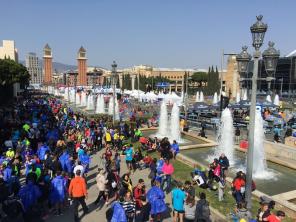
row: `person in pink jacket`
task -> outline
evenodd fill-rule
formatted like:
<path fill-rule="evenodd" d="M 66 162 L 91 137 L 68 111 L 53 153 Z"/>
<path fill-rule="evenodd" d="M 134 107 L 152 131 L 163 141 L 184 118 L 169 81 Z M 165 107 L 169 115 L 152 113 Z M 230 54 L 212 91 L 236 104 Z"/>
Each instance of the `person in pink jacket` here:
<path fill-rule="evenodd" d="M 163 176 L 163 177 L 161 185 L 162 190 L 166 191 L 166 193 L 169 193 L 171 188 L 171 177 L 174 171 L 174 167 L 173 166 L 169 161 L 168 159 L 165 159 L 165 162 L 162 168 Z M 165 190 L 163 189 L 165 181 L 166 183 L 166 188 Z"/>

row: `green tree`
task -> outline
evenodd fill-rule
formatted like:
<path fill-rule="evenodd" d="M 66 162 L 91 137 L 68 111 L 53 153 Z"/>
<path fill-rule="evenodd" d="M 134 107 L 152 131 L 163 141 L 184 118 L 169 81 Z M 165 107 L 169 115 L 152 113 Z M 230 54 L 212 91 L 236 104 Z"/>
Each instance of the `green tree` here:
<path fill-rule="evenodd" d="M 207 86 L 205 92 L 208 95 L 212 95 L 216 92 L 219 92 L 220 88 L 220 87 L 219 73 L 217 68 L 216 66 L 216 71 L 214 71 L 214 67 L 212 66 L 213 67 L 209 67 L 208 75 Z"/>
<path fill-rule="evenodd" d="M 27 85 L 29 84 L 30 76 L 29 72 L 28 72 L 26 67 L 10 59 L 0 59 L 0 84 L 3 85 L 11 85 L 17 82 L 21 84 L 22 85 Z"/>

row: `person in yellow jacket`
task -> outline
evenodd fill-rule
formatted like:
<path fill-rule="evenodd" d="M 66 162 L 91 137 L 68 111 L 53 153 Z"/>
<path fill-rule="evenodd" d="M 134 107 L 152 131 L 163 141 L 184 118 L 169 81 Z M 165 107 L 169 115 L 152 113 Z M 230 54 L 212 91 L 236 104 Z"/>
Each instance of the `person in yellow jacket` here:
<path fill-rule="evenodd" d="M 106 131 L 105 135 L 106 143 L 109 144 L 112 142 L 112 138 L 110 132 L 108 131 L 110 130 Z"/>
<path fill-rule="evenodd" d="M 9 147 L 7 152 L 6 153 L 6 157 L 10 159 L 12 159 L 13 158 L 15 154 L 14 150 L 10 147 Z"/>

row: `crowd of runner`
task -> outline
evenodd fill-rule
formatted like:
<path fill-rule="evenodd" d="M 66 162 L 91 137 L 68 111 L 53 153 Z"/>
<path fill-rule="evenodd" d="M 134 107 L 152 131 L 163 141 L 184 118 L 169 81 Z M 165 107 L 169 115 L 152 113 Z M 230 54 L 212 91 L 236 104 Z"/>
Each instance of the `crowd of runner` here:
<path fill-rule="evenodd" d="M 200 200 L 196 203 L 195 184 L 204 189 L 217 190 L 214 184 L 215 180 L 219 185 L 219 191 L 218 200 L 223 202 L 226 174 L 229 164 L 227 157 L 223 154 L 211 164 L 208 176 L 206 176 L 206 169 L 196 169 L 192 174 L 192 181 L 178 182 L 173 183 L 172 176 L 174 172 L 172 161 L 179 154 L 179 144 L 175 141 L 171 144 L 167 138 L 157 139 L 144 138 L 140 128 L 140 122 L 134 126 L 122 122 L 116 127 L 110 126 L 108 118 L 91 119 L 79 113 L 74 113 L 72 109 L 63 104 L 61 100 L 49 97 L 38 97 L 21 100 L 11 108 L 4 109 L 0 114 L 0 201 L 2 207 L 0 214 L 0 220 L 7 221 L 44 221 L 52 214 L 59 216 L 72 205 L 74 209 L 73 221 L 79 221 L 78 209 L 81 204 L 84 214 L 88 213 L 88 207 L 85 201 L 88 197 L 87 184 L 89 168 L 93 155 L 100 151 L 100 159 L 96 181 L 98 196 L 93 204 L 98 205 L 102 203 L 107 205 L 106 220 L 113 222 L 138 221 L 160 221 L 168 215 L 168 207 L 165 200 L 166 195 L 170 194 L 172 198 L 173 221 L 211 221 L 209 203 L 204 192 L 199 193 Z M 270 214 L 270 209 L 274 206 L 264 199 L 261 208 L 258 212 L 258 221 L 279 221 L 285 215 L 280 210 L 277 215 Z M 244 177 L 239 174 L 233 184 L 237 207 L 237 215 L 245 210 L 242 193 L 243 181 L 239 186 L 237 180 Z M 137 184 L 132 183 L 131 177 L 136 170 L 141 170 L 149 168 L 149 182 L 147 178 L 140 178 Z M 122 155 L 128 170 L 122 172 L 121 167 Z M 149 154 L 156 151 L 160 153 L 160 158 L 154 158 Z M 137 140 L 142 145 L 136 149 L 133 145 Z M 241 218 L 252 219 L 241 213 Z"/>

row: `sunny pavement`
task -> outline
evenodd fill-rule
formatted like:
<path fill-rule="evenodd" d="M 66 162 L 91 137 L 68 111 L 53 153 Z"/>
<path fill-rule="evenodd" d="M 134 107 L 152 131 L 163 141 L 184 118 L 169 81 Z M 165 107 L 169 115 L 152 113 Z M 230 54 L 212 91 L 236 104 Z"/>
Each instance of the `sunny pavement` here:
<path fill-rule="evenodd" d="M 96 187 L 96 183 L 95 179 L 97 174 L 98 167 L 101 167 L 101 162 L 100 157 L 103 151 L 101 151 L 96 154 L 92 156 L 91 164 L 90 165 L 90 170 L 88 174 L 87 182 L 88 186 L 88 198 L 86 202 L 89 208 L 89 214 L 82 216 L 83 212 L 81 207 L 79 207 L 79 214 L 82 222 L 101 222 L 106 221 L 105 213 L 108 208 L 101 202 L 99 206 L 95 206 L 93 203 L 97 197 L 98 191 Z M 72 206 L 71 208 L 63 210 L 63 215 L 59 216 L 50 215 L 46 222 L 67 222 L 74 221 L 73 210 Z M 149 190 L 150 186 L 150 179 L 148 179 L 149 170 L 145 169 L 140 171 L 138 170 L 130 176 L 134 185 L 136 185 L 138 180 L 141 178 L 144 179 L 146 185 Z M 125 164 L 124 155 L 121 158 L 121 176 L 124 172 L 128 172 Z M 166 197 L 166 202 L 169 207 L 169 211 L 168 214 L 171 214 L 171 196 L 169 193 Z M 163 220 L 164 222 L 172 221 L 172 218 L 169 218 L 167 214 L 167 219 Z M 218 220 L 213 220 L 214 221 L 220 221 Z"/>

